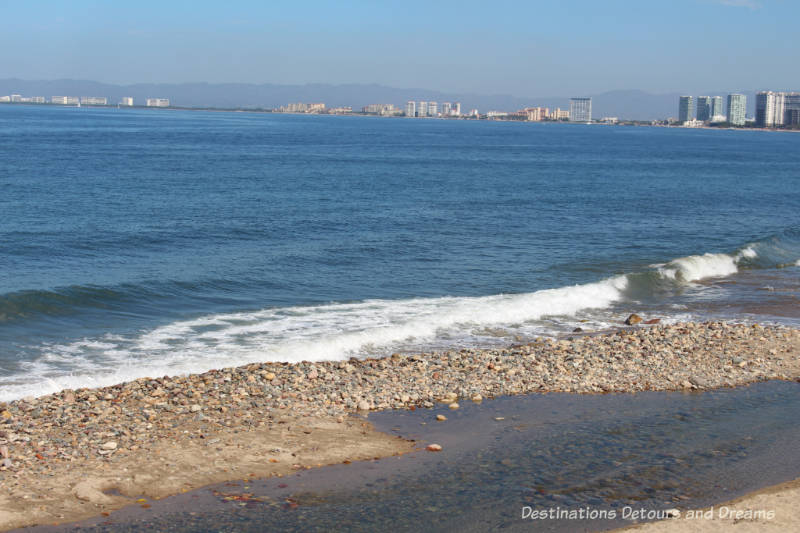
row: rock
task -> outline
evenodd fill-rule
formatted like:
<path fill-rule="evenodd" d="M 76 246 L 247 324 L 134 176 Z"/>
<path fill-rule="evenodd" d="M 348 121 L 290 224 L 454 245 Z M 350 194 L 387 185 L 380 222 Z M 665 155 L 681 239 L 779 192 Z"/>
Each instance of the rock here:
<path fill-rule="evenodd" d="M 202 406 L 201 406 L 198 404 L 193 404 L 190 408 L 190 412 L 194 413 L 198 412 L 202 410 Z"/>
<path fill-rule="evenodd" d="M 13 462 L 8 458 L 5 458 L 0 461 L 0 467 L 5 468 L 10 468 L 13 466 Z"/>
<path fill-rule="evenodd" d="M 442 446 L 438 444 L 429 444 L 426 448 L 427 451 L 433 452 L 437 452 L 442 451 Z"/>
<path fill-rule="evenodd" d="M 117 446 L 117 442 L 111 441 L 109 441 L 103 444 L 102 444 L 101 448 L 104 450 L 116 450 L 118 445 Z"/>
<path fill-rule="evenodd" d="M 6 459 L 9 458 L 9 451 L 7 446 L 0 446 L 0 458 Z"/>
<path fill-rule="evenodd" d="M 480 394 L 476 394 L 471 397 L 471 401 L 478 403 L 482 402 L 483 398 Z"/>
<path fill-rule="evenodd" d="M 357 407 L 359 410 L 366 411 L 370 410 L 370 405 L 367 401 L 363 400 L 358 402 Z"/>
<path fill-rule="evenodd" d="M 572 330 L 573 333 L 579 333 L 584 331 L 583 328 L 579 327 L 577 327 Z"/>
<path fill-rule="evenodd" d="M 275 374 L 271 372 L 270 372 L 265 375 L 264 376 L 265 379 L 269 381 L 271 381 L 275 379 Z"/>
<path fill-rule="evenodd" d="M 1 416 L 4 420 L 8 420 L 11 419 L 13 415 L 7 410 L 5 410 L 0 413 L 0 418 Z"/>
<path fill-rule="evenodd" d="M 642 322 L 642 318 L 638 315 L 636 314 L 632 314 L 623 322 L 627 325 L 634 325 L 639 323 Z"/>
<path fill-rule="evenodd" d="M 659 324 L 661 320 L 662 319 L 656 318 L 652 319 L 651 319 L 644 322 L 644 324 L 649 325 Z"/>
<path fill-rule="evenodd" d="M 453 402 L 448 405 L 449 409 L 454 410 L 460 409 L 458 408 L 460 407 L 459 404 L 457 402 Z"/>
<path fill-rule="evenodd" d="M 436 416 L 436 420 L 439 421 L 445 421 L 447 420 L 446 416 L 442 415 L 443 414 L 439 414 Z"/>
<path fill-rule="evenodd" d="M 78 499 L 92 503 L 99 504 L 109 504 L 113 503 L 112 498 L 103 493 L 103 480 L 90 479 L 78 483 L 73 489 L 73 493 Z"/>

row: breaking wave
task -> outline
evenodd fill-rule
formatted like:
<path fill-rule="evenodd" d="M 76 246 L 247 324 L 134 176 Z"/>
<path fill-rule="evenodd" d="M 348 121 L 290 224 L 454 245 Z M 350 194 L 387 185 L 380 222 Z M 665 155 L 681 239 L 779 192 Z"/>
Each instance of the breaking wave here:
<path fill-rule="evenodd" d="M 175 322 L 131 335 L 111 335 L 37 347 L 40 356 L 20 363 L 12 374 L 0 378 L 0 400 L 52 393 L 63 389 L 109 385 L 146 376 L 176 375 L 263 361 L 339 360 L 354 357 L 387 355 L 393 352 L 501 343 L 562 331 L 588 320 L 592 329 L 610 326 L 608 307 L 647 296 L 655 298 L 664 291 L 677 290 L 700 280 L 734 274 L 741 268 L 762 268 L 795 262 L 800 266 L 798 249 L 774 238 L 750 244 L 731 254 L 713 253 L 683 257 L 636 272 L 586 284 L 542 290 L 523 294 L 503 294 L 479 297 L 452 297 L 378 300 L 310 306 L 271 308 L 248 312 L 221 313 Z M 126 297 L 121 291 L 89 287 L 49 293 L 17 293 L 0 298 L 0 316 L 59 311 L 78 300 L 80 305 L 103 306 Z"/>

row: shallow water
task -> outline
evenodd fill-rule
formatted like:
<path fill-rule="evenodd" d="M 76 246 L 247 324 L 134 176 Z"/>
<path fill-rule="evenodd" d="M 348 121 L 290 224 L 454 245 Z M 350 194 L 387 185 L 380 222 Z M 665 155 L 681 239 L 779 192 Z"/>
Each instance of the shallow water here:
<path fill-rule="evenodd" d="M 476 404 L 465 402 L 457 412 L 441 406 L 431 410 L 372 412 L 368 419 L 380 429 L 417 440 L 422 445 L 434 441 L 445 448 L 439 454 L 423 451 L 403 456 L 316 469 L 281 478 L 221 484 L 154 502 L 148 510 L 133 507 L 73 526 L 34 528 L 25 531 L 71 531 L 76 528 L 105 531 L 383 531 L 490 531 L 593 531 L 631 524 L 630 520 L 522 520 L 523 505 L 539 510 L 587 508 L 622 513 L 626 506 L 650 511 L 699 507 L 719 503 L 762 487 L 800 477 L 800 427 L 795 423 L 800 409 L 800 382 L 767 382 L 746 387 L 697 393 L 645 392 L 636 394 L 584 395 L 553 394 L 505 397 Z M 225 500 L 225 496 L 248 494 L 249 501 Z M 446 414 L 448 421 L 435 422 L 438 413 Z"/>

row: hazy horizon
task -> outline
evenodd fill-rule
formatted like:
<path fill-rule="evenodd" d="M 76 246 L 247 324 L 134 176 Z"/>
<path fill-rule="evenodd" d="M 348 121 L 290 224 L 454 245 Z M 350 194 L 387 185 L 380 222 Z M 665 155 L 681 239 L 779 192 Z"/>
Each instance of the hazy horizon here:
<path fill-rule="evenodd" d="M 789 66 L 793 64 L 792 23 L 800 13 L 800 5 L 779 0 L 678 0 L 674 2 L 652 2 L 576 0 L 555 5 L 508 2 L 494 3 L 490 12 L 481 2 L 443 2 L 431 5 L 416 1 L 375 5 L 364 2 L 346 2 L 333 6 L 321 1 L 269 6 L 247 1 L 220 9 L 218 4 L 179 2 L 165 4 L 146 1 L 132 7 L 85 1 L 28 6 L 4 1 L 0 45 L 9 52 L 0 57 L 0 70 L 5 78 L 32 80 L 90 80 L 117 85 L 148 83 L 231 83 L 291 85 L 330 85 L 369 84 L 408 89 L 423 88 L 440 92 L 529 97 L 577 96 L 621 90 L 640 90 L 654 94 L 699 94 L 710 87 L 800 89 L 800 74 Z"/>

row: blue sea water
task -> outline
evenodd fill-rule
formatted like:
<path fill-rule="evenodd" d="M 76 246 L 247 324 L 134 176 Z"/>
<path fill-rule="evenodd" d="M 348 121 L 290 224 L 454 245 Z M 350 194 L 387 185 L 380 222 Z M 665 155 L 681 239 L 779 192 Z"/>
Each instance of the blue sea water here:
<path fill-rule="evenodd" d="M 336 359 L 411 350 L 514 342 L 538 335 L 609 326 L 633 310 L 670 320 L 715 316 L 740 319 L 754 315 L 792 323 L 800 289 L 800 134 L 768 132 L 233 113 L 0 105 L 0 400 L 141 377 L 198 371 L 262 360 Z"/>

